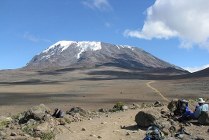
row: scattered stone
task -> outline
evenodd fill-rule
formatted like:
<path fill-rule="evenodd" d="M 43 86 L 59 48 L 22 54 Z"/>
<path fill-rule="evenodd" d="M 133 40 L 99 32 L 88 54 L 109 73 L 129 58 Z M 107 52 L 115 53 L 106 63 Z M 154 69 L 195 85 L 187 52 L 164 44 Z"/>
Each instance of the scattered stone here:
<path fill-rule="evenodd" d="M 37 121 L 45 120 L 44 119 L 47 114 L 50 114 L 51 110 L 46 106 L 43 104 L 38 105 L 40 106 L 35 106 L 30 109 L 24 113 L 23 112 L 23 116 L 24 117 L 20 118 L 20 123 L 26 123 L 29 121 L 27 120 L 33 119 Z"/>
<path fill-rule="evenodd" d="M 198 136 L 197 137 L 195 140 L 205 140 L 205 139 Z"/>
<path fill-rule="evenodd" d="M 2 138 L 6 136 L 7 135 L 4 131 L 0 131 L 0 138 Z"/>
<path fill-rule="evenodd" d="M 132 135 L 128 132 L 127 131 L 126 136 Z"/>
<path fill-rule="evenodd" d="M 31 126 L 36 124 L 37 122 L 33 119 L 29 119 L 27 123 L 26 122 L 27 126 Z"/>
<path fill-rule="evenodd" d="M 0 122 L 5 122 L 6 121 L 11 122 L 13 120 L 11 119 L 13 118 L 9 117 L 0 116 Z"/>
<path fill-rule="evenodd" d="M 120 132 L 120 130 L 113 130 L 113 132 Z"/>
<path fill-rule="evenodd" d="M 59 125 L 65 125 L 66 123 L 65 119 L 63 118 L 58 118 L 57 120 L 59 121 Z"/>
<path fill-rule="evenodd" d="M 34 130 L 36 135 L 39 136 L 44 133 L 48 133 L 51 132 L 51 127 L 49 123 L 47 122 L 43 122 L 45 123 L 42 123 L 35 127 Z"/>
<path fill-rule="evenodd" d="M 137 133 L 139 131 L 136 130 L 134 131 L 131 132 L 133 133 Z"/>
<path fill-rule="evenodd" d="M 100 124 L 107 124 L 107 122 L 103 122 Z"/>
<path fill-rule="evenodd" d="M 140 108 L 140 105 L 136 104 L 138 103 L 133 103 L 131 107 L 129 108 L 133 109 L 137 109 Z"/>
<path fill-rule="evenodd" d="M 154 104 L 154 107 L 160 107 L 164 105 L 160 102 L 160 101 L 156 101 Z"/>
<path fill-rule="evenodd" d="M 198 119 L 198 123 L 202 125 L 209 125 L 209 113 L 207 112 L 202 112 L 199 117 Z"/>
<path fill-rule="evenodd" d="M 122 109 L 124 111 L 129 109 L 129 107 L 125 105 L 124 105 L 123 104 Z"/>
<path fill-rule="evenodd" d="M 121 129 L 125 129 L 127 127 L 122 125 L 120 127 Z"/>
<path fill-rule="evenodd" d="M 11 132 L 11 136 L 17 136 L 17 133 L 15 132 Z"/>
<path fill-rule="evenodd" d="M 76 114 L 79 114 L 80 116 L 87 117 L 89 116 L 89 112 L 84 110 L 85 109 L 83 109 L 79 107 L 74 107 L 72 108 L 68 111 L 65 113 L 73 116 Z"/>
<path fill-rule="evenodd" d="M 99 136 L 96 138 L 100 139 L 103 137 Z"/>
<path fill-rule="evenodd" d="M 159 119 L 161 114 L 159 114 L 161 113 L 155 110 L 149 111 L 151 110 L 146 110 L 148 111 L 142 111 L 138 112 L 138 113 L 135 117 L 135 122 L 136 122 L 138 126 L 143 127 L 147 127 L 153 124 L 156 124 L 157 123 L 157 119 Z"/>
<path fill-rule="evenodd" d="M 92 137 L 98 137 L 96 135 L 92 134 L 89 135 Z"/>
<path fill-rule="evenodd" d="M 80 129 L 83 131 L 86 131 L 86 129 L 84 128 Z"/>
<path fill-rule="evenodd" d="M 109 112 L 107 111 L 109 110 L 105 109 L 102 108 L 97 111 L 103 113 Z"/>

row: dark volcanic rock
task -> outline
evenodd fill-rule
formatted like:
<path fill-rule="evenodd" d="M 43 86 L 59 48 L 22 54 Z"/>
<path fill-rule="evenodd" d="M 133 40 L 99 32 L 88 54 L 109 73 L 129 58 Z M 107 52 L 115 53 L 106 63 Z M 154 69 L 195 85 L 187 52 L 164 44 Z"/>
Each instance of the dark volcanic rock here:
<path fill-rule="evenodd" d="M 66 114 L 73 115 L 78 114 L 84 117 L 87 117 L 89 114 L 89 112 L 79 107 L 75 107 L 71 108 L 68 112 L 67 110 Z"/>
<path fill-rule="evenodd" d="M 199 117 L 198 119 L 198 123 L 202 124 L 203 125 L 209 125 L 209 113 L 208 112 L 204 112 L 204 110 Z"/>
<path fill-rule="evenodd" d="M 40 106 L 35 106 L 30 109 L 24 113 L 23 114 L 22 118 L 20 118 L 20 123 L 24 123 L 29 121 L 31 119 L 39 121 L 45 119 L 43 118 L 47 116 L 47 114 L 50 114 L 50 109 L 46 106 L 43 104 L 38 105 Z"/>
<path fill-rule="evenodd" d="M 148 110 L 149 111 L 142 111 L 138 112 L 138 113 L 135 117 L 135 121 L 139 127 L 147 127 L 151 125 L 155 125 L 154 124 L 158 125 L 158 118 L 159 120 L 161 116 L 160 112 L 153 110 L 152 111 Z"/>

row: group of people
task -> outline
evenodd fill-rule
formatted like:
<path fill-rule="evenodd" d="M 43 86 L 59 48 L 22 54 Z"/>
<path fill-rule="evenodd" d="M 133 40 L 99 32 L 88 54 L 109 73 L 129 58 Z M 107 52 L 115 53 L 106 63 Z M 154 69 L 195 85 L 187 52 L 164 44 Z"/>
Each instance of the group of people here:
<path fill-rule="evenodd" d="M 188 101 L 184 99 L 180 100 L 178 104 L 179 109 L 176 110 L 176 112 L 173 112 L 180 115 L 182 116 L 178 119 L 181 121 L 191 120 L 192 119 L 197 120 L 201 114 L 203 112 L 201 111 L 207 112 L 209 111 L 209 107 L 207 103 L 206 104 L 203 98 L 199 98 L 198 101 L 198 105 L 196 106 L 194 111 L 193 111 L 190 109 L 189 108 Z"/>
<path fill-rule="evenodd" d="M 205 102 L 203 98 L 198 98 L 198 105 L 196 106 L 194 111 L 191 111 L 189 108 L 189 103 L 188 101 L 184 99 L 180 100 L 177 101 L 176 108 L 174 112 L 174 115 L 177 116 L 178 120 L 181 121 L 185 121 L 193 119 L 196 120 L 199 118 L 202 112 L 202 111 L 207 112 L 209 111 L 209 107 L 207 103 Z M 153 125 L 147 129 L 146 136 L 144 140 L 163 140 L 164 138 L 164 136 L 160 129 L 157 126 Z"/>

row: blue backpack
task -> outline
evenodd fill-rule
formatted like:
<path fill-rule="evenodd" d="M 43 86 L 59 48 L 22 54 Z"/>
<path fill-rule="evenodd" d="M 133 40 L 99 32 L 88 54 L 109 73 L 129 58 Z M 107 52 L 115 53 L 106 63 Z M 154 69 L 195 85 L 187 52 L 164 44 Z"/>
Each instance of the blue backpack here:
<path fill-rule="evenodd" d="M 157 126 L 153 125 L 154 126 L 150 126 L 147 130 L 146 132 L 146 136 L 145 140 L 163 140 L 164 139 L 164 135 L 161 131 Z"/>

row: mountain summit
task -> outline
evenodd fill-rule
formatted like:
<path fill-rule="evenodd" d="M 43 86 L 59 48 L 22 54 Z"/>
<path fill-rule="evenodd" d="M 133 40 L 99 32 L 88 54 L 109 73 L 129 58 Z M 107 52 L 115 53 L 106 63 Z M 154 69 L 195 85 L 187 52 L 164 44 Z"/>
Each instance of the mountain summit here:
<path fill-rule="evenodd" d="M 170 69 L 184 71 L 184 70 L 179 67 L 173 65 L 161 60 L 154 56 L 136 47 L 129 46 L 125 45 L 115 45 L 107 43 L 99 42 L 95 42 L 83 41 L 79 42 L 73 41 L 59 41 L 42 52 L 34 57 L 32 59 L 25 67 L 27 69 L 35 69 L 35 70 L 55 68 L 55 69 L 62 68 L 92 68 L 98 66 L 112 66 L 125 68 L 129 69 L 148 70 Z"/>

